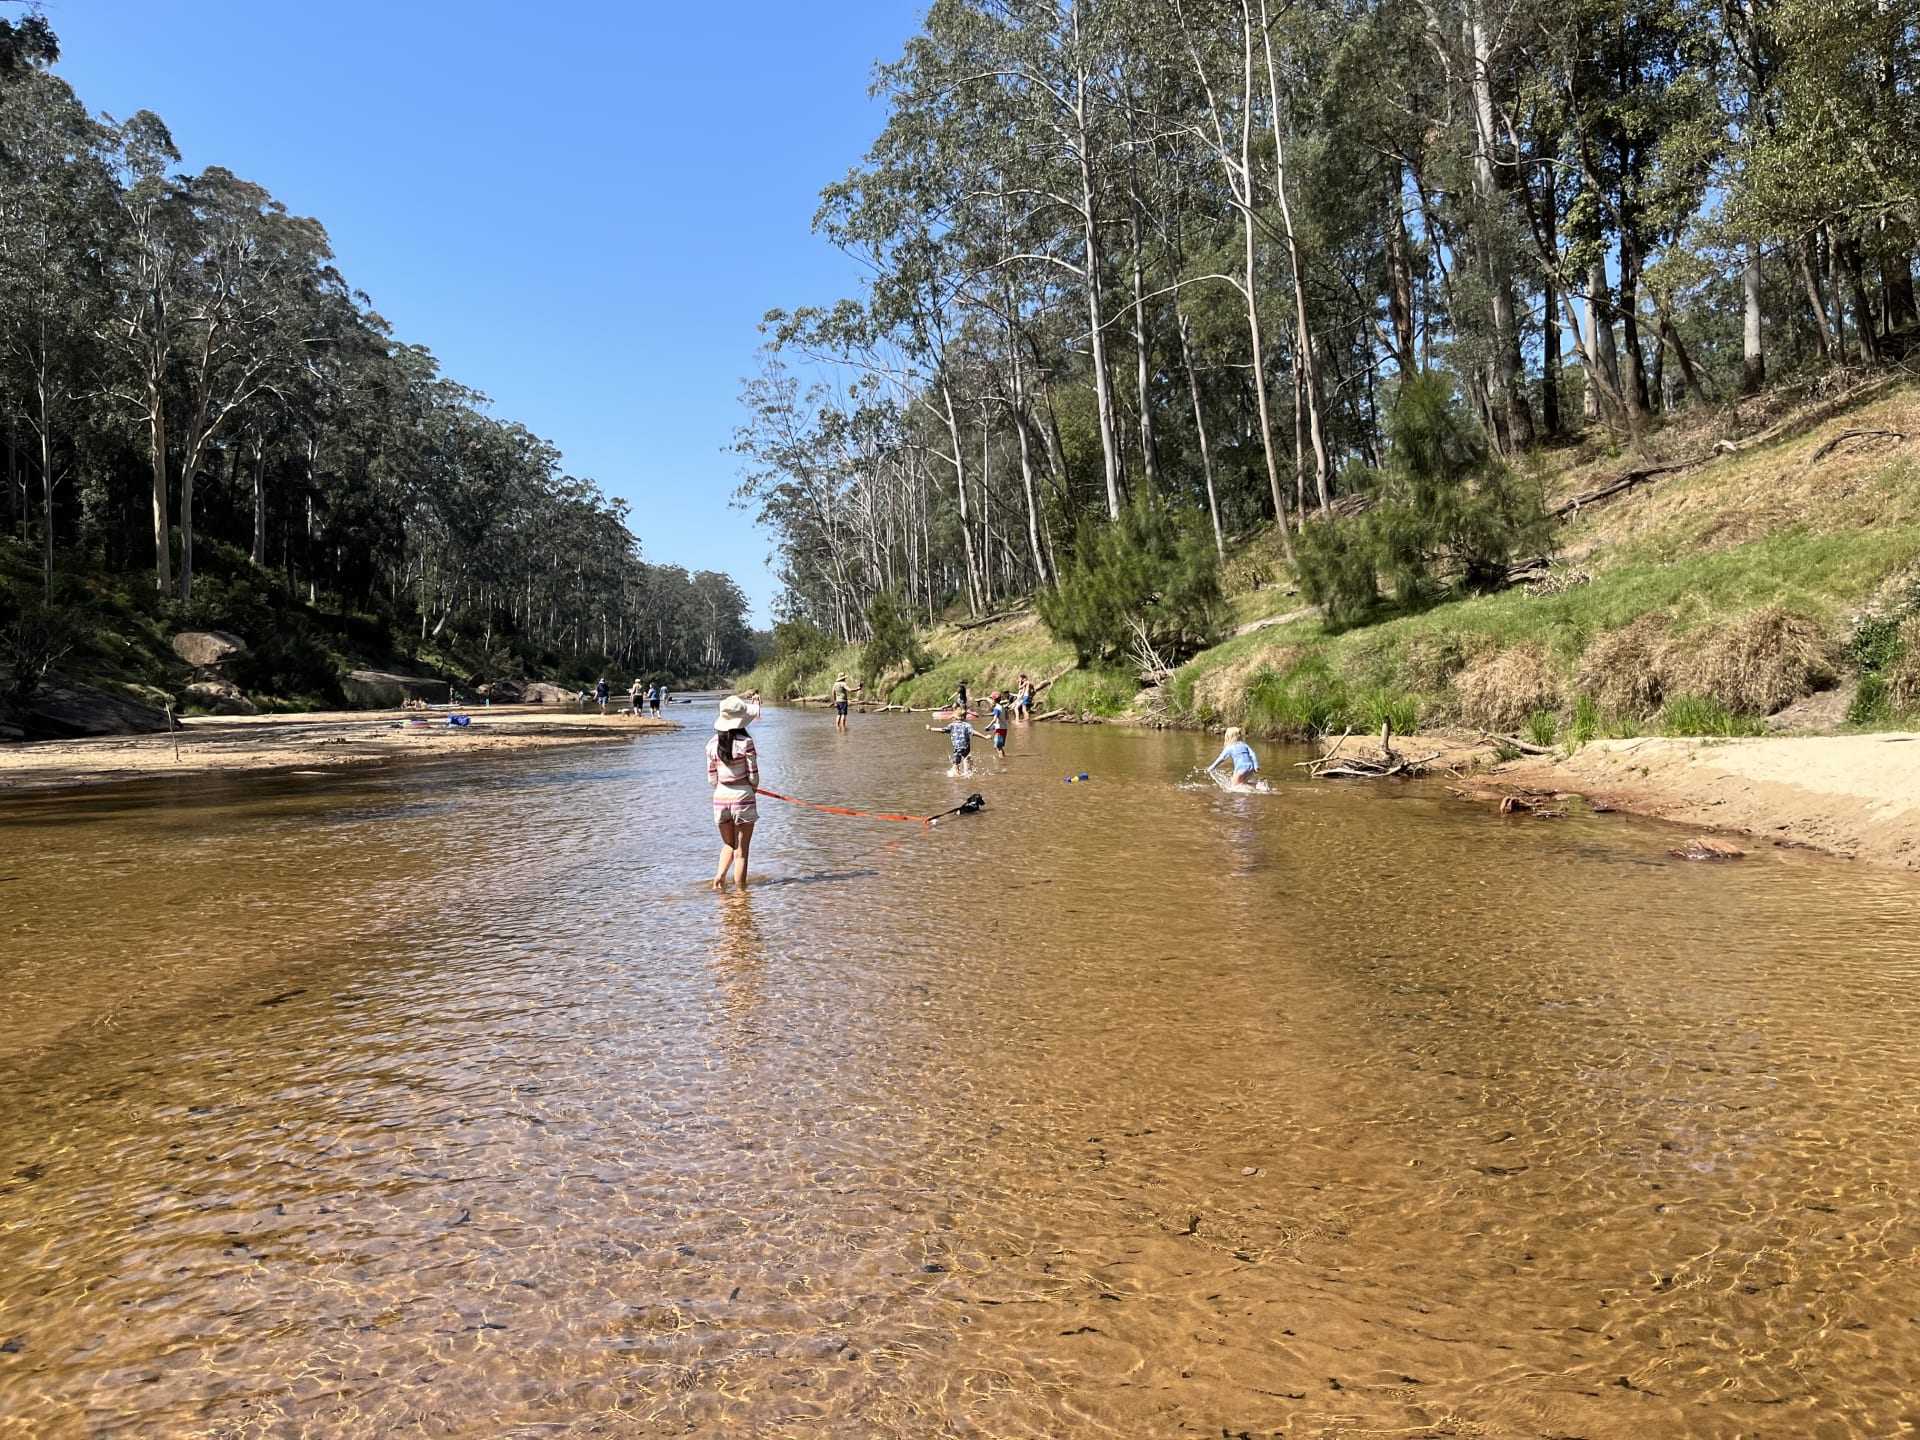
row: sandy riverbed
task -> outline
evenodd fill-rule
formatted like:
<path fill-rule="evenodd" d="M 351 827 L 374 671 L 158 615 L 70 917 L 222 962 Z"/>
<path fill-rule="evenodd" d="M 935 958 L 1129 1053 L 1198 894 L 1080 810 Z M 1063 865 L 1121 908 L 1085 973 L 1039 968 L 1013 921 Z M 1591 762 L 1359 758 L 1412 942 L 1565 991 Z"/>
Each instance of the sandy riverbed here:
<path fill-rule="evenodd" d="M 183 719 L 176 735 L 118 736 L 0 746 L 0 795 L 172 775 L 322 768 L 375 763 L 397 758 L 489 753 L 618 739 L 677 728 L 671 719 L 556 711 L 539 707 L 495 707 L 471 711 L 468 727 L 448 727 L 444 712 L 364 711 Z"/>
<path fill-rule="evenodd" d="M 1642 738 L 1591 742 L 1566 759 L 1528 758 L 1499 767 L 1491 775 L 1499 784 L 1532 790 L 1571 791 L 1625 811 L 1741 834 L 1765 841 L 1805 846 L 1864 861 L 1912 869 L 1920 868 L 1920 734 L 1870 734 L 1721 740 Z"/>

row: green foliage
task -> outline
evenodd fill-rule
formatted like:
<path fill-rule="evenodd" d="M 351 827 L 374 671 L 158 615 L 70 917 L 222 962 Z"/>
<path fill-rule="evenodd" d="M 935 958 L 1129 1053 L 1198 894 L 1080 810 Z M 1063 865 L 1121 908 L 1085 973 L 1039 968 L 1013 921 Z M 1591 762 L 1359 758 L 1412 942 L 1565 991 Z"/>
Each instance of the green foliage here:
<path fill-rule="evenodd" d="M 1864 729 L 1889 724 L 1894 719 L 1891 693 L 1887 680 L 1880 674 L 1871 671 L 1863 675 L 1845 716 L 1847 724 Z"/>
<path fill-rule="evenodd" d="M 1900 656 L 1902 649 L 1900 639 L 1901 615 L 1896 614 L 1881 616 L 1864 616 L 1856 624 L 1843 652 L 1847 663 L 1864 674 L 1875 674 L 1885 669 Z"/>
<path fill-rule="evenodd" d="M 1351 699 L 1345 680 L 1333 670 L 1324 652 L 1312 651 L 1281 670 L 1264 670 L 1255 675 L 1247 689 L 1242 726 L 1251 733 L 1277 738 L 1306 739 L 1345 723 Z"/>
<path fill-rule="evenodd" d="M 1533 744 L 1543 747 L 1552 747 L 1558 738 L 1559 728 L 1558 718 L 1552 711 L 1543 708 L 1534 710 L 1529 714 L 1526 725 L 1527 737 Z"/>
<path fill-rule="evenodd" d="M 1216 555 L 1204 519 L 1191 512 L 1178 512 L 1143 497 L 1125 510 L 1116 525 L 1083 524 L 1072 560 L 1063 566 L 1055 591 L 1042 591 L 1036 600 L 1042 618 L 1054 636 L 1073 646 L 1080 663 L 1113 662 L 1139 648 L 1141 640 L 1168 663 L 1175 663 L 1209 644 L 1215 631 L 1221 599 Z"/>
<path fill-rule="evenodd" d="M 927 659 L 906 608 L 894 591 L 882 591 L 869 603 L 866 614 L 870 629 L 870 638 L 860 651 L 859 677 L 863 685 L 870 688 L 885 674 L 903 665 L 912 673 L 923 667 Z"/>
<path fill-rule="evenodd" d="M 1567 731 L 1567 739 L 1570 747 L 1577 749 L 1594 739 L 1600 732 L 1601 723 L 1598 705 L 1592 696 L 1583 694 L 1576 698 L 1571 719 Z"/>
<path fill-rule="evenodd" d="M 1354 703 L 1350 717 L 1357 728 L 1363 728 L 1370 732 L 1378 732 L 1384 724 L 1390 722 L 1394 733 L 1400 735 L 1417 734 L 1420 714 L 1420 702 L 1417 696 L 1375 686 L 1361 693 Z"/>
<path fill-rule="evenodd" d="M 21 716 L 50 670 L 70 652 L 81 638 L 79 627 L 69 608 L 45 601 L 37 595 L 17 596 L 11 587 L 0 585 L 0 719 L 14 720 Z"/>
<path fill-rule="evenodd" d="M 1047 697 L 1048 708 L 1060 708 L 1071 714 L 1085 713 L 1102 716 L 1115 716 L 1125 711 L 1139 688 L 1131 674 L 1123 668 L 1097 665 L 1068 672 L 1055 683 Z"/>
<path fill-rule="evenodd" d="M 1663 732 L 1669 735 L 1727 737 L 1760 735 L 1765 733 L 1765 726 L 1754 717 L 1734 712 L 1719 700 L 1711 697 L 1680 695 L 1668 698 L 1662 706 L 1660 720 Z"/>
<path fill-rule="evenodd" d="M 809 620 L 795 618 L 777 622 L 773 627 L 771 650 L 767 658 L 754 672 L 749 682 L 773 697 L 787 700 L 799 693 L 807 677 L 824 667 L 836 648 L 834 641 Z"/>
<path fill-rule="evenodd" d="M 236 684 L 251 694 L 271 695 L 334 706 L 346 704 L 339 665 L 312 624 L 304 619 L 295 619 L 235 656 L 227 664 Z"/>
<path fill-rule="evenodd" d="M 1383 577 L 1396 607 L 1408 611 L 1435 602 L 1445 586 L 1467 593 L 1486 593 L 1504 587 L 1508 564 L 1517 552 L 1545 547 L 1549 524 L 1537 485 L 1490 459 L 1479 433 L 1453 399 L 1450 381 L 1435 372 L 1409 379 L 1402 385 L 1389 424 L 1390 451 L 1387 468 L 1374 474 L 1358 471 L 1375 502 L 1364 515 L 1327 519 L 1308 526 L 1298 550 L 1303 593 L 1323 608 L 1336 629 L 1361 623 L 1380 609 Z"/>

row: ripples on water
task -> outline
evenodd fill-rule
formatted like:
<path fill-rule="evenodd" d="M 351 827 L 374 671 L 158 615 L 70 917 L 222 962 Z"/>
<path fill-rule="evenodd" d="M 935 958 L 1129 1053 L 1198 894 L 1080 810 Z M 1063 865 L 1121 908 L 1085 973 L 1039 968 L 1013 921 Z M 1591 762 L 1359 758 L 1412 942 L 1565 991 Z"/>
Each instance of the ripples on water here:
<path fill-rule="evenodd" d="M 1920 1424 L 1916 1182 L 1920 937 L 1912 879 L 1786 854 L 1708 868 L 1669 859 L 1672 832 L 1611 817 L 1543 823 L 1469 811 L 1421 789 L 1230 796 L 1177 783 L 1210 751 L 1200 737 L 1035 726 L 969 784 L 944 778 L 943 741 L 905 720 L 769 713 L 758 730 L 770 785 L 856 807 L 939 811 L 979 788 L 989 810 L 930 832 L 764 804 L 754 891 L 714 897 L 700 731 L 527 758 L 8 800 L 0 816 L 0 1435 L 1079 1435 L 1888 1436 Z"/>

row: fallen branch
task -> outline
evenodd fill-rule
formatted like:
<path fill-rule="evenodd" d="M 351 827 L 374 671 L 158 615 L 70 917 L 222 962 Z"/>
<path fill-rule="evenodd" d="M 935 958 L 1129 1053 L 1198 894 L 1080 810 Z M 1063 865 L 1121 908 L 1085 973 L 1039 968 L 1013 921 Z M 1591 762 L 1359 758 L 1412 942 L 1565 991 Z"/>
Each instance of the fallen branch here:
<path fill-rule="evenodd" d="M 1885 429 L 1862 428 L 1847 430 L 1820 445 L 1810 457 L 1812 462 L 1819 462 L 1848 440 L 1871 438 L 1889 438 L 1905 442 L 1909 437 L 1907 432 Z"/>
<path fill-rule="evenodd" d="M 1582 508 L 1627 490 L 1652 478 L 1692 468 L 1705 462 L 1711 456 L 1704 456 L 1693 459 L 1636 469 L 1592 490 L 1577 495 L 1557 506 L 1550 512 L 1555 519 L 1573 518 Z"/>
<path fill-rule="evenodd" d="M 1554 756 L 1557 752 L 1551 747 L 1544 747 L 1515 737 L 1481 730 L 1484 739 L 1516 749 L 1525 754 L 1537 756 Z"/>

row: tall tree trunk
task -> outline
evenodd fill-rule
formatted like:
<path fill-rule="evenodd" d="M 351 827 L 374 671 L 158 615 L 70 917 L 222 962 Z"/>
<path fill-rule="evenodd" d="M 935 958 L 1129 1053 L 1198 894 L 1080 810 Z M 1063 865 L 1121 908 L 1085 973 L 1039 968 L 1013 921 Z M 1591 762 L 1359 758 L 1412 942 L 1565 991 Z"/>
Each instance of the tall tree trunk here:
<path fill-rule="evenodd" d="M 1514 451 L 1529 451 L 1535 444 L 1535 425 L 1521 378 L 1521 355 L 1511 267 L 1494 243 L 1482 242 L 1482 259 L 1491 295 L 1494 338 L 1491 408 L 1503 421 L 1509 444 Z M 1490 211 L 1501 202 L 1502 188 L 1495 165 L 1496 117 L 1492 79 L 1494 60 L 1491 33 L 1476 4 L 1468 19 L 1469 42 L 1472 58 L 1471 83 L 1475 129 L 1474 164 L 1476 194 Z"/>
<path fill-rule="evenodd" d="M 1257 299 L 1255 221 L 1251 206 L 1246 204 L 1243 208 L 1244 269 L 1245 296 L 1252 361 L 1251 367 L 1262 445 L 1275 512 L 1276 523 L 1289 566 L 1295 563 L 1290 534 L 1287 505 L 1274 449 L 1264 350 Z"/>
<path fill-rule="evenodd" d="M 1848 362 L 1849 355 L 1840 252 L 1830 226 L 1823 229 L 1822 237 L 1825 259 L 1827 293 L 1830 299 L 1835 358 L 1843 365 Z"/>
<path fill-rule="evenodd" d="M 1627 405 L 1643 413 L 1650 409 L 1644 357 L 1639 338 L 1638 299 L 1639 255 L 1629 233 L 1624 228 L 1619 241 L 1619 305 L 1623 369 L 1622 382 Z"/>
<path fill-rule="evenodd" d="M 1137 159 L 1137 145 L 1132 136 L 1132 110 L 1129 106 L 1128 211 L 1128 229 L 1131 265 L 1131 296 L 1136 358 L 1136 385 L 1143 470 L 1150 490 L 1158 495 L 1162 488 L 1150 397 L 1151 389 L 1150 338 L 1146 321 L 1143 204 L 1140 192 Z"/>
<path fill-rule="evenodd" d="M 53 590 L 55 518 L 54 511 L 55 474 L 53 465 L 51 409 L 48 377 L 43 366 L 37 377 L 36 390 L 39 409 L 38 430 L 42 487 L 42 523 L 43 585 L 46 598 L 51 599 Z"/>
<path fill-rule="evenodd" d="M 1013 420 L 1017 439 L 1027 523 L 1028 537 L 1037 583 L 1043 586 L 1049 582 L 1048 568 L 1043 555 L 1040 533 L 1039 509 L 1028 423 L 1028 407 L 1023 364 L 1018 340 L 1014 332 L 1012 291 L 1010 282 L 1007 289 L 1007 314 L 1006 329 L 1011 378 Z"/>
<path fill-rule="evenodd" d="M 1286 170 L 1286 127 L 1282 119 L 1281 90 L 1272 45 L 1272 22 L 1268 12 L 1268 0 L 1259 0 L 1269 91 L 1269 125 L 1272 134 L 1276 205 L 1279 209 L 1292 282 L 1297 337 L 1296 366 L 1304 366 L 1300 383 L 1307 408 L 1308 429 L 1313 448 L 1318 496 L 1322 513 L 1328 512 L 1330 459 L 1321 416 L 1321 391 L 1312 327 L 1307 307 L 1303 258 L 1291 212 Z M 1247 185 L 1251 199 L 1251 176 Z"/>
<path fill-rule="evenodd" d="M 264 570 L 266 566 L 266 510 L 265 463 L 266 440 L 263 433 L 254 436 L 252 484 L 254 517 L 251 563 L 256 569 Z"/>
<path fill-rule="evenodd" d="M 1070 19 L 1075 56 L 1076 87 L 1074 97 L 1075 146 L 1081 189 L 1082 242 L 1085 248 L 1084 269 L 1099 428 L 1101 437 L 1109 519 L 1119 518 L 1123 472 L 1107 348 L 1097 196 L 1091 153 L 1091 127 L 1088 115 L 1088 71 L 1081 46 L 1080 25 L 1081 0 L 1072 0 Z"/>
<path fill-rule="evenodd" d="M 1766 364 L 1763 329 L 1762 275 L 1759 245 L 1749 243 L 1742 273 L 1743 357 L 1742 394 L 1758 394 L 1766 384 Z"/>
<path fill-rule="evenodd" d="M 1561 323 L 1559 318 L 1555 284 L 1550 275 L 1544 282 L 1542 296 L 1542 424 L 1548 437 L 1558 435 L 1563 428 L 1560 410 L 1560 384 L 1563 365 L 1561 351 Z"/>
<path fill-rule="evenodd" d="M 155 571 L 157 592 L 168 595 L 172 589 L 172 579 L 167 461 L 167 432 L 164 404 L 164 374 L 150 371 L 147 380 L 147 397 L 152 496 L 152 514 L 156 551 Z"/>
<path fill-rule="evenodd" d="M 1205 490 L 1217 555 L 1224 557 L 1224 537 L 1216 493 L 1214 470 L 1204 412 L 1191 341 L 1191 329 L 1186 313 L 1176 310 L 1176 319 L 1183 363 L 1188 378 L 1198 445 L 1202 461 Z"/>
<path fill-rule="evenodd" d="M 1396 342 L 1396 365 L 1403 377 L 1418 373 L 1418 362 L 1411 246 L 1406 227 L 1401 167 L 1397 161 L 1392 170 L 1394 183 L 1386 226 L 1386 253 L 1389 311 Z"/>
<path fill-rule="evenodd" d="M 943 370 L 939 383 L 952 454 L 958 504 L 958 518 L 963 541 L 969 613 L 978 616 L 982 607 L 980 569 L 973 535 L 963 446 L 954 398 Z"/>
<path fill-rule="evenodd" d="M 1814 317 L 1816 343 L 1822 358 L 1831 364 L 1835 361 L 1837 348 L 1828 313 L 1819 275 L 1815 234 L 1809 234 L 1797 248 L 1799 267 L 1807 297 Z"/>
<path fill-rule="evenodd" d="M 1881 356 L 1870 304 L 1865 287 L 1861 257 L 1857 242 L 1850 239 L 1839 243 L 1837 248 L 1847 280 L 1862 359 L 1868 362 L 1877 362 Z"/>

